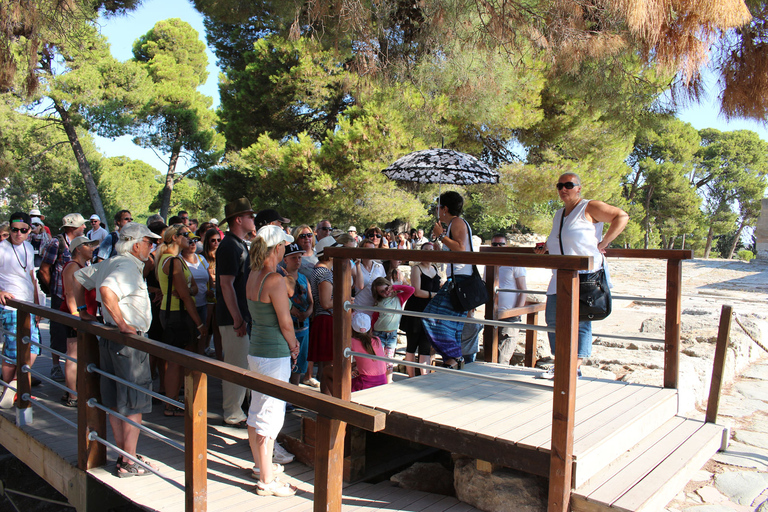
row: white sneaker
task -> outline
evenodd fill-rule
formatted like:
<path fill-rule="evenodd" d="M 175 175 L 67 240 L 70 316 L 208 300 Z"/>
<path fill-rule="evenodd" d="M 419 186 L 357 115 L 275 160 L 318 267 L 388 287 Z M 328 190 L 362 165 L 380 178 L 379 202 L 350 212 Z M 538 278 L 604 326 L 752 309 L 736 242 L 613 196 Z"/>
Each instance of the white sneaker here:
<path fill-rule="evenodd" d="M 294 455 L 286 451 L 282 446 L 275 442 L 273 452 L 273 462 L 280 464 L 286 464 L 291 463 L 294 459 Z"/>
<path fill-rule="evenodd" d="M 62 370 L 60 366 L 57 364 L 52 367 L 51 370 L 50 375 L 51 373 L 51 379 L 57 382 L 64 382 L 65 378 Z"/>
<path fill-rule="evenodd" d="M 536 378 L 540 379 L 553 380 L 554 378 L 554 373 L 555 369 L 554 364 L 547 369 L 547 370 L 536 375 Z"/>
<path fill-rule="evenodd" d="M 303 380 L 302 383 L 303 384 L 311 387 L 318 388 L 320 387 L 320 382 L 316 379 L 314 377 L 310 377 L 310 378 Z"/>

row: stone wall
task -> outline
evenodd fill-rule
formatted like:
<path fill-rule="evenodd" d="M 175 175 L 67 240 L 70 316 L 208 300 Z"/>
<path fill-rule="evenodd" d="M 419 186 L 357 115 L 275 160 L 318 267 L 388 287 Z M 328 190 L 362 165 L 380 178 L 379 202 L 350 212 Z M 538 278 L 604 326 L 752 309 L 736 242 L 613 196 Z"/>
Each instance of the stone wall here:
<path fill-rule="evenodd" d="M 768 259 L 768 199 L 762 199 L 761 212 L 755 232 L 756 241 L 757 257 L 761 259 Z"/>

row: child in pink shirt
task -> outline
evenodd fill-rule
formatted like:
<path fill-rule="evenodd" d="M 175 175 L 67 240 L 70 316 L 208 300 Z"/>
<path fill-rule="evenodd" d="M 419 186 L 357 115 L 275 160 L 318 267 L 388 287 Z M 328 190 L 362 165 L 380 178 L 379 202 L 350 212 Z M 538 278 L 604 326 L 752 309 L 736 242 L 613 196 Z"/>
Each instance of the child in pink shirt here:
<path fill-rule="evenodd" d="M 356 357 L 353 362 L 352 375 L 352 384 L 351 388 L 353 392 L 381 385 L 387 383 L 386 368 L 386 362 L 362 357 Z M 352 351 L 385 357 L 383 346 L 379 338 L 371 336 L 371 318 L 365 313 L 355 313 L 352 317 L 352 330 L 351 347 Z"/>

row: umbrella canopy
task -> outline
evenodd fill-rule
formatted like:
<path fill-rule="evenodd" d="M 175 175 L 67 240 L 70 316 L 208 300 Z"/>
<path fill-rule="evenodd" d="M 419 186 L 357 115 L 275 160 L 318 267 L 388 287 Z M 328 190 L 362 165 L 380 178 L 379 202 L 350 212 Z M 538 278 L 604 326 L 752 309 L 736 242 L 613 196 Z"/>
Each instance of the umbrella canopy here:
<path fill-rule="evenodd" d="M 499 183 L 499 174 L 473 156 L 450 149 L 429 149 L 411 153 L 399 159 L 382 171 L 389 179 L 422 183 L 441 183 L 461 185 L 469 185 L 483 183 Z"/>

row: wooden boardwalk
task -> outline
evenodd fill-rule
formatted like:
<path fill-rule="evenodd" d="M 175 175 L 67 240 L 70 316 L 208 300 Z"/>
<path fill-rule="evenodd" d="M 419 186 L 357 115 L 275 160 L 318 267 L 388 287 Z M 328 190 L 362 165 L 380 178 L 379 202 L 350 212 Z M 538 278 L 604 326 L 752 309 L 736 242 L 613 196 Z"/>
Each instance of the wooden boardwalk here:
<path fill-rule="evenodd" d="M 290 498 L 261 497 L 254 493 L 255 482 L 250 475 L 253 464 L 245 430 L 220 426 L 221 385 L 212 378 L 209 387 L 208 474 L 208 510 L 234 512 L 257 510 L 261 512 L 289 510 L 293 512 L 312 511 L 314 470 L 298 462 L 288 464 L 283 478 L 299 488 L 297 495 Z M 116 454 L 108 449 L 108 465 L 88 471 L 92 477 L 148 511 L 184 511 L 184 453 L 142 432 L 139 442 L 139 452 L 156 462 L 161 471 L 171 482 L 154 475 L 121 479 L 115 476 L 114 465 Z M 20 428 L 16 427 L 14 409 L 0 409 L 0 439 L 9 444 L 26 447 L 45 445 L 39 466 L 45 474 L 41 475 L 61 491 L 71 487 L 72 475 L 76 472 L 77 456 L 76 431 L 45 411 L 34 408 L 34 423 Z M 343 494 L 343 511 L 372 512 L 376 510 L 426 512 L 471 512 L 477 510 L 452 497 L 402 489 L 387 480 L 377 484 L 361 483 L 345 486 Z M 144 425 L 183 445 L 184 417 L 164 417 L 162 404 L 154 404 L 152 413 L 144 416 Z M 59 401 L 62 392 L 50 384 L 44 383 L 33 388 L 33 393 L 46 406 L 76 423 L 77 409 L 64 407 Z M 51 367 L 50 357 L 44 352 L 37 360 L 33 368 L 48 377 Z M 286 421 L 284 432 L 298 429 L 298 420 Z M 47 324 L 43 336 L 47 341 Z M 110 429 L 108 441 L 113 441 Z M 15 446 L 7 446 L 13 453 Z"/>

